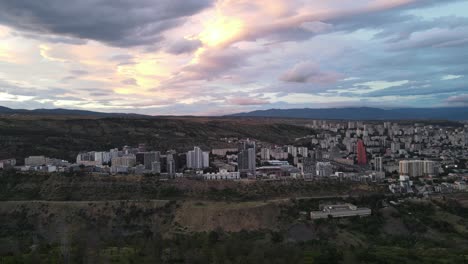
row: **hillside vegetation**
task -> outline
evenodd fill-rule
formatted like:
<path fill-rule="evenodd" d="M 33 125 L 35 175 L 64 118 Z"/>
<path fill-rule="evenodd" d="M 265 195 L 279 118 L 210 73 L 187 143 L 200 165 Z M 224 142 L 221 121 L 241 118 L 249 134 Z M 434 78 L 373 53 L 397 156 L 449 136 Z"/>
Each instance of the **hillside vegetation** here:
<path fill-rule="evenodd" d="M 206 149 L 214 147 L 226 147 L 226 143 L 220 139 L 226 137 L 253 138 L 267 142 L 282 144 L 293 141 L 297 137 L 302 137 L 314 132 L 304 127 L 288 124 L 278 120 L 223 119 L 219 118 L 94 118 L 90 119 L 70 118 L 20 117 L 2 117 L 0 121 L 0 159 L 16 157 L 21 162 L 25 156 L 34 155 L 46 155 L 52 157 L 66 159 L 72 161 L 76 158 L 77 153 L 81 151 L 100 150 L 106 150 L 127 145 L 134 146 L 140 143 L 146 143 L 150 149 L 161 150 L 175 149 L 181 151 L 186 151 L 196 145 Z"/>
<path fill-rule="evenodd" d="M 0 263 L 330 263 L 464 263 L 468 257 L 467 209 L 452 200 L 416 201 L 409 200 L 396 207 L 381 207 L 380 202 L 384 198 L 379 195 L 356 198 L 314 199 L 232 203 L 228 202 L 168 200 L 78 201 L 14 201 L 0 202 Z M 318 204 L 324 202 L 350 202 L 371 207 L 373 212 L 372 216 L 363 218 L 309 220 L 298 216 L 299 211 L 318 210 Z"/>

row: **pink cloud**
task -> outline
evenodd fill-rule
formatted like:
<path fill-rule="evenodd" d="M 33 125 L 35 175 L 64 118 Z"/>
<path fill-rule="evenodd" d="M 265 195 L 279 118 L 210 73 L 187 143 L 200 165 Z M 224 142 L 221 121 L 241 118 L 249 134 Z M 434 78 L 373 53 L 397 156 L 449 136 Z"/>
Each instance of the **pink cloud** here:
<path fill-rule="evenodd" d="M 452 96 L 446 99 L 446 103 L 458 105 L 468 105 L 468 94 L 459 94 L 461 95 Z"/>

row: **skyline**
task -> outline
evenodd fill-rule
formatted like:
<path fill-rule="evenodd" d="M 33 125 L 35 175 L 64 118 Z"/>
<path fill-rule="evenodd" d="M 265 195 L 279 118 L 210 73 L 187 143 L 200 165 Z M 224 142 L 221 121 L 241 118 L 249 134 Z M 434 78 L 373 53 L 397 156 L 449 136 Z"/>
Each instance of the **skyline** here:
<path fill-rule="evenodd" d="M 71 3 L 56 0 L 36 1 L 0 1 L 0 105 L 12 108 L 63 108 L 110 112 L 126 112 L 155 115 L 218 115 L 272 108 L 383 107 L 431 107 L 468 106 L 466 83 L 468 28 L 467 2 L 453 0 L 440 2 L 432 0 L 364 1 L 273 1 L 266 4 L 262 1 L 202 0 L 178 1 L 121 1 L 99 0 Z"/>

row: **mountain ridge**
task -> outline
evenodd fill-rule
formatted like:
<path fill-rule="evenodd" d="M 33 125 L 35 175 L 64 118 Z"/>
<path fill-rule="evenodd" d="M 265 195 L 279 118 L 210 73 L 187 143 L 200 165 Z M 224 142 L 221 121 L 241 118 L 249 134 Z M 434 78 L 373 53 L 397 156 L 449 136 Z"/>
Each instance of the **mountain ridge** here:
<path fill-rule="evenodd" d="M 61 108 L 47 109 L 44 108 L 28 110 L 29 109 L 14 109 L 2 106 L 0 106 L 0 114 L 15 115 L 15 114 L 22 115 L 41 115 L 64 116 L 68 116 L 66 115 L 75 116 L 81 116 L 104 117 L 151 117 L 150 115 L 146 115 L 130 113 L 109 113 L 93 111 L 86 110 L 68 109 Z"/>
<path fill-rule="evenodd" d="M 266 117 L 289 118 L 327 119 L 356 120 L 407 120 L 411 119 L 434 120 L 455 120 L 457 121 L 468 120 L 468 107 L 452 107 L 430 108 L 403 108 L 387 109 L 368 107 L 347 107 L 345 108 L 306 108 L 284 109 L 275 109 L 259 110 L 228 115 L 225 117 Z"/>

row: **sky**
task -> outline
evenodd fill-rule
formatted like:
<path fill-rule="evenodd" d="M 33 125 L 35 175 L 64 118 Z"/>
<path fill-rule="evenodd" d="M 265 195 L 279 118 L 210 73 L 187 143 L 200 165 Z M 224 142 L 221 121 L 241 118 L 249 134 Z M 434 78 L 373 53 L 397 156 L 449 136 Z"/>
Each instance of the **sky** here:
<path fill-rule="evenodd" d="M 281 108 L 379 107 L 383 108 L 468 106 L 468 1 L 454 0 L 185 0 L 94 0 L 73 1 L 52 0 L 0 0 L 0 106 L 25 109 L 52 108 L 82 109 L 105 112 L 123 112 L 156 115 L 220 115 L 264 109 Z"/>

